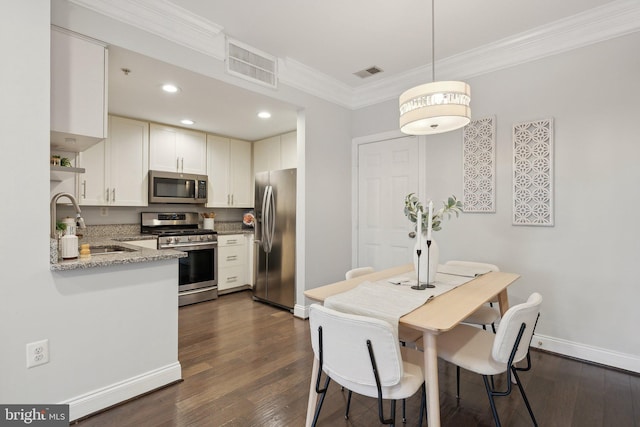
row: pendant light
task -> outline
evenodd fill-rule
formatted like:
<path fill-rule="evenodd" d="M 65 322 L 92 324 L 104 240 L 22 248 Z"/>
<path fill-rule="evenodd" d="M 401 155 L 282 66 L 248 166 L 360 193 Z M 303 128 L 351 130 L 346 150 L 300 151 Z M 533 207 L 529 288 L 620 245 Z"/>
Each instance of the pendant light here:
<path fill-rule="evenodd" d="M 435 51 L 434 0 L 432 0 L 432 39 L 432 82 L 414 87 L 401 94 L 399 101 L 400 118 L 399 122 L 401 132 L 411 135 L 418 135 L 437 134 L 461 128 L 469 123 L 471 114 L 470 107 L 470 87 L 467 83 L 459 81 L 435 81 Z"/>

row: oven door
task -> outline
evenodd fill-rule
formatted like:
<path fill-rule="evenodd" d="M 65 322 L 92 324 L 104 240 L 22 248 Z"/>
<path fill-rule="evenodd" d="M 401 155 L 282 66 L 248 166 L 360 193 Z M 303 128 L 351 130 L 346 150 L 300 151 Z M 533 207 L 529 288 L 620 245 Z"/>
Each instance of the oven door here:
<path fill-rule="evenodd" d="M 179 280 L 178 289 L 180 306 L 217 298 L 217 282 L 218 278 L 217 255 L 217 243 L 205 246 L 181 247 L 176 249 L 185 252 L 188 256 L 179 259 Z"/>

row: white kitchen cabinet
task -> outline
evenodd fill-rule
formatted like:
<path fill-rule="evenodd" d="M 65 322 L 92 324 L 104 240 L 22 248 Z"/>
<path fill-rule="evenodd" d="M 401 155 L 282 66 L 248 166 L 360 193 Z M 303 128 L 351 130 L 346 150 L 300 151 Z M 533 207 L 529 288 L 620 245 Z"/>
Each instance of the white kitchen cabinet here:
<path fill-rule="evenodd" d="M 272 137 L 254 142 L 254 173 L 267 171 L 294 168 L 297 167 L 297 132 L 289 132 L 289 133 Z"/>
<path fill-rule="evenodd" d="M 203 175 L 207 175 L 207 145 L 205 133 L 163 125 L 151 123 L 150 128 L 150 140 L 149 169 L 163 171 Z"/>
<path fill-rule="evenodd" d="M 218 292 L 223 293 L 238 288 L 243 288 L 249 284 L 248 277 L 248 259 L 245 235 L 241 234 L 234 234 L 232 235 L 218 235 Z"/>
<path fill-rule="evenodd" d="M 251 154 L 251 142 L 244 141 L 213 135 L 207 135 L 208 172 L 209 186 L 207 207 L 253 207 L 253 183 L 251 165 L 252 161 Z"/>
<path fill-rule="evenodd" d="M 281 169 L 288 169 L 297 167 L 297 132 L 294 131 L 280 136 L 281 162 Z"/>
<path fill-rule="evenodd" d="M 51 37 L 51 54 L 50 141 L 53 149 L 79 152 L 107 137 L 107 50 L 104 44 L 74 33 L 52 26 Z"/>
<path fill-rule="evenodd" d="M 109 116 L 109 138 L 91 147 L 79 154 L 79 163 L 87 171 L 80 176 L 80 204 L 85 205 L 110 206 L 147 206 L 148 180 L 147 176 L 149 157 L 149 123 L 121 117 Z"/>

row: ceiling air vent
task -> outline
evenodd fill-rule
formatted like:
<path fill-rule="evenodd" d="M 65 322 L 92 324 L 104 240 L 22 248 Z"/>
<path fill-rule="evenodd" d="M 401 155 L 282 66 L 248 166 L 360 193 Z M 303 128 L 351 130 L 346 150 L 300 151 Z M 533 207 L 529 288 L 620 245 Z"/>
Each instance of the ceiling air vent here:
<path fill-rule="evenodd" d="M 383 70 L 375 65 L 364 70 L 359 71 L 353 74 L 361 78 L 366 78 L 381 72 L 383 72 Z"/>
<path fill-rule="evenodd" d="M 227 72 L 238 77 L 273 88 L 277 88 L 277 58 L 259 51 L 252 47 L 231 39 L 227 39 L 227 51 L 226 66 Z"/>

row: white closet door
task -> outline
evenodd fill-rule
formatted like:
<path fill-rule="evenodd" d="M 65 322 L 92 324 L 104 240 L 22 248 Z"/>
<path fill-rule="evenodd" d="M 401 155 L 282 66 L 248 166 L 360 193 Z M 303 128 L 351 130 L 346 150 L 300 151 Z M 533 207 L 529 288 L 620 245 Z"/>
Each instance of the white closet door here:
<path fill-rule="evenodd" d="M 417 137 L 404 137 L 358 145 L 358 266 L 372 266 L 378 270 L 412 262 L 412 252 L 415 241 L 407 235 L 414 230 L 413 224 L 404 215 L 404 198 L 409 192 L 419 193 L 419 150 Z"/>

